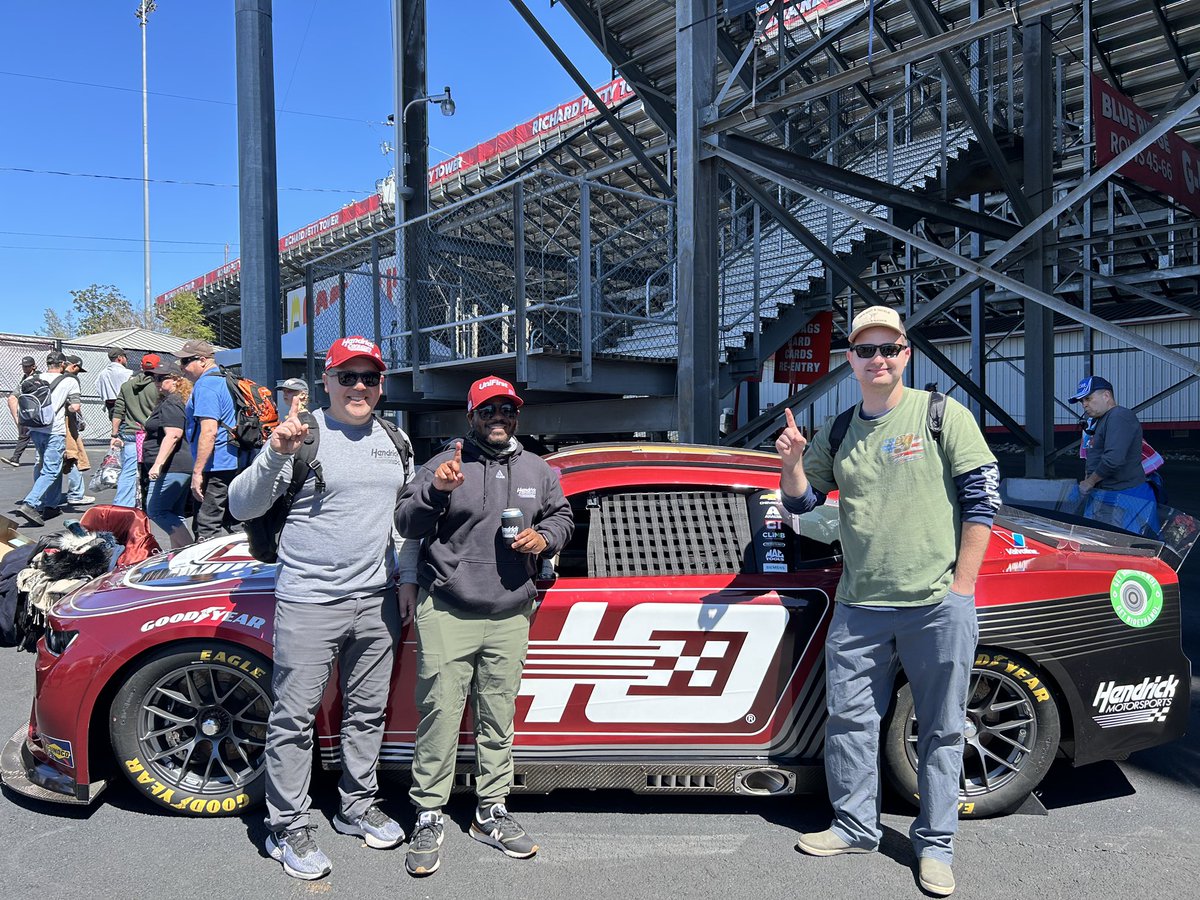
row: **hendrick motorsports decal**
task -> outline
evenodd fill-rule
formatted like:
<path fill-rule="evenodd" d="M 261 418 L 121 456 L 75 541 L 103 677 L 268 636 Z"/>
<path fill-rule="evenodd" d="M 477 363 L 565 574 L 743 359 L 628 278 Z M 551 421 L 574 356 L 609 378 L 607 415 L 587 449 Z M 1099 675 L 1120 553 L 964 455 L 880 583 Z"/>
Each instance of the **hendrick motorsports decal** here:
<path fill-rule="evenodd" d="M 1110 728 L 1128 725 L 1158 723 L 1164 722 L 1169 712 L 1180 680 L 1172 674 L 1144 678 L 1141 682 L 1133 684 L 1118 684 L 1113 681 L 1101 682 L 1092 705 L 1100 714 L 1092 717 L 1101 728 Z"/>
<path fill-rule="evenodd" d="M 1110 585 L 1110 599 L 1117 616 L 1127 625 L 1133 628 L 1144 628 L 1152 624 L 1161 614 L 1163 603 L 1163 593 L 1160 583 L 1152 576 L 1141 571 L 1124 569 L 1116 572 Z"/>
<path fill-rule="evenodd" d="M 42 735 L 43 749 L 54 761 L 68 768 L 74 768 L 73 749 L 70 741 L 53 738 L 47 735 Z"/>

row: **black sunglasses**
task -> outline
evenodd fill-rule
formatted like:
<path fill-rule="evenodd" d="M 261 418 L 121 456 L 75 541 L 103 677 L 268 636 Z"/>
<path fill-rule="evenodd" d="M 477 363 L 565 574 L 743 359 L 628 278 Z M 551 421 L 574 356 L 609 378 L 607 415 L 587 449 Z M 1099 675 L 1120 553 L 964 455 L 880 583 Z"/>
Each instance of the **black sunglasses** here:
<path fill-rule="evenodd" d="M 199 359 L 204 357 L 189 356 L 191 357 L 183 357 L 178 359 L 178 365 L 182 368 Z"/>
<path fill-rule="evenodd" d="M 375 387 L 379 385 L 381 380 L 381 372 L 339 371 L 335 373 L 338 384 L 344 387 L 351 387 L 355 386 L 360 382 L 367 387 Z"/>
<path fill-rule="evenodd" d="M 905 344 L 893 343 L 879 344 L 861 343 L 850 346 L 850 349 L 861 359 L 868 360 L 874 358 L 877 353 L 888 359 L 895 358 L 908 346 Z"/>
<path fill-rule="evenodd" d="M 476 415 L 483 419 L 489 419 L 494 417 L 497 413 L 506 418 L 513 418 L 517 416 L 519 412 L 519 408 L 513 404 L 509 403 L 505 403 L 498 406 L 491 404 L 487 404 L 476 407 L 475 411 Z"/>

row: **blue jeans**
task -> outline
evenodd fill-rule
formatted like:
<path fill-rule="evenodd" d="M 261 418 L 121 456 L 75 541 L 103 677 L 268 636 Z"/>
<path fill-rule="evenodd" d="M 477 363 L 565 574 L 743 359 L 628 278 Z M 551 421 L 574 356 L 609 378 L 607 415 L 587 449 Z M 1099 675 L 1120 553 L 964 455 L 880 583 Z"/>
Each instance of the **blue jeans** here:
<path fill-rule="evenodd" d="M 835 813 L 831 830 L 850 845 L 867 849 L 877 849 L 881 838 L 879 775 L 880 720 L 891 701 L 898 665 L 904 666 L 913 695 L 918 726 L 917 756 L 920 811 L 909 832 L 917 855 L 952 864 L 962 761 L 966 702 L 978 633 L 974 598 L 951 593 L 938 604 L 904 608 L 867 608 L 837 603 L 826 644 L 828 722 L 824 755 L 829 797 Z"/>
<path fill-rule="evenodd" d="M 67 475 L 67 483 L 68 487 L 67 498 L 69 502 L 80 502 L 86 495 L 84 478 L 82 473 L 77 466 L 72 466 Z"/>
<path fill-rule="evenodd" d="M 151 481 L 146 502 L 146 511 L 149 518 L 169 535 L 182 524 L 191 476 L 185 473 L 172 473 L 168 472 Z"/>
<path fill-rule="evenodd" d="M 120 452 L 121 470 L 118 478 L 113 505 L 131 508 L 136 507 L 136 501 L 138 477 L 138 466 L 136 442 L 136 434 L 133 430 L 121 429 L 120 436 L 123 442 Z"/>
<path fill-rule="evenodd" d="M 39 455 L 39 465 L 33 487 L 23 502 L 36 509 L 43 509 L 61 506 L 63 502 L 62 483 L 62 472 L 66 446 L 65 435 L 56 435 L 33 430 L 30 434 Z"/>

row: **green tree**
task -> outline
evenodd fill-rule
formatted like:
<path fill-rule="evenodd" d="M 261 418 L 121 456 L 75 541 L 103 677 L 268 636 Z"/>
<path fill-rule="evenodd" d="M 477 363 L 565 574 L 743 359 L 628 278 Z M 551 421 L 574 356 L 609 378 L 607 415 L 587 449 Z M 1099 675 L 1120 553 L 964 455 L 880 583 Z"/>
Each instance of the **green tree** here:
<path fill-rule="evenodd" d="M 130 303 L 114 285 L 99 285 L 94 283 L 83 289 L 70 292 L 78 318 L 78 332 L 84 335 L 136 327 L 142 324 Z"/>
<path fill-rule="evenodd" d="M 50 337 L 62 340 L 74 338 L 78 333 L 74 312 L 70 311 L 61 316 L 54 309 L 45 309 L 44 314 L 44 324 L 38 333 Z"/>
<path fill-rule="evenodd" d="M 199 338 L 210 342 L 214 340 L 214 331 L 205 320 L 201 303 L 193 291 L 185 291 L 178 294 L 169 302 L 159 307 L 158 314 L 162 330 L 171 335 L 182 338 Z"/>

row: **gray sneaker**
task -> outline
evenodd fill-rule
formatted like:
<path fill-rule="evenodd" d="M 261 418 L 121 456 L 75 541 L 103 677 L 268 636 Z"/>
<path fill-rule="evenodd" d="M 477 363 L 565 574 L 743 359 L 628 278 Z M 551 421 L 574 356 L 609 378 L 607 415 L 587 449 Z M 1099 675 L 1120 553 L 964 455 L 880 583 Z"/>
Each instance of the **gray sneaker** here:
<path fill-rule="evenodd" d="M 398 823 L 380 810 L 378 806 L 372 805 L 363 815 L 354 820 L 347 819 L 340 813 L 332 819 L 333 828 L 340 833 L 362 837 L 367 846 L 376 849 L 389 849 L 398 845 L 404 838 L 404 831 Z"/>
<path fill-rule="evenodd" d="M 318 847 L 313 836 L 316 827 L 310 825 L 295 830 L 274 832 L 269 834 L 266 841 L 266 849 L 271 858 L 280 862 L 288 876 L 304 880 L 315 880 L 330 874 L 332 867 L 330 860 Z"/>
<path fill-rule="evenodd" d="M 951 866 L 939 860 L 928 858 L 919 859 L 918 878 L 921 888 L 928 892 L 937 896 L 950 896 L 956 888 L 955 880 Z"/>
<path fill-rule="evenodd" d="M 477 809 L 470 827 L 470 835 L 477 840 L 498 848 L 509 857 L 522 859 L 534 856 L 540 848 L 509 813 L 503 803 L 493 803 Z"/>
<path fill-rule="evenodd" d="M 846 842 L 828 828 L 824 831 L 801 834 L 796 846 L 797 849 L 809 855 L 823 857 L 854 853 L 869 853 L 874 851 L 868 848 L 852 846 Z"/>
<path fill-rule="evenodd" d="M 440 867 L 440 850 L 444 837 L 444 818 L 438 811 L 423 811 L 419 815 L 411 837 L 406 855 L 405 866 L 410 875 L 420 877 L 433 874 Z"/>

